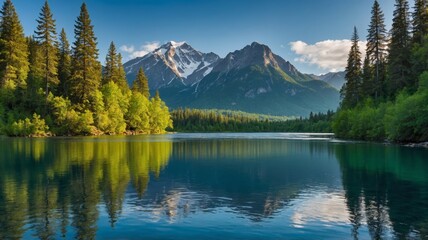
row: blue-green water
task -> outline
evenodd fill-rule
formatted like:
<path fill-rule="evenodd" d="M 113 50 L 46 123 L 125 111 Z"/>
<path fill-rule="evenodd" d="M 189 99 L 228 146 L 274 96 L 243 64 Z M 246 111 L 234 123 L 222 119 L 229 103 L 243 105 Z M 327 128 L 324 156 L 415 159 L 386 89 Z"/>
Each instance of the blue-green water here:
<path fill-rule="evenodd" d="M 160 136 L 133 136 L 90 138 L 19 139 L 0 138 L 0 239 L 32 238 L 51 239 L 143 239 L 368 239 L 373 238 L 428 239 L 428 150 L 390 145 L 333 141 L 323 135 L 285 134 L 179 134 Z"/>

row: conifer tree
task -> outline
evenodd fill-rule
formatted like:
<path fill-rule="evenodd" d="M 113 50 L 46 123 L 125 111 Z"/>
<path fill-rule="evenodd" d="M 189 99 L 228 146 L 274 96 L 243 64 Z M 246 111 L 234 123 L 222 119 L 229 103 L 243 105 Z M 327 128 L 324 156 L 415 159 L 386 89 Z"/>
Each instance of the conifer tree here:
<path fill-rule="evenodd" d="M 416 43 L 421 44 L 423 41 L 424 36 L 428 34 L 428 8 L 426 0 L 415 0 L 414 11 L 412 14 L 412 31 L 413 43 Z"/>
<path fill-rule="evenodd" d="M 117 66 L 118 62 L 117 51 L 115 46 L 113 42 L 111 42 L 106 58 L 106 61 L 105 66 L 103 72 L 103 76 L 102 83 L 103 85 L 107 84 L 111 81 L 116 82 L 116 81 L 118 77 L 118 71 Z"/>
<path fill-rule="evenodd" d="M 69 96 L 69 85 L 71 74 L 71 56 L 70 45 L 67 38 L 66 33 L 64 29 L 62 29 L 60 35 L 59 41 L 58 62 L 58 77 L 59 79 L 58 94 L 67 97 Z"/>
<path fill-rule="evenodd" d="M 75 41 L 73 45 L 70 90 L 70 96 L 73 101 L 86 107 L 89 107 L 91 95 L 99 89 L 101 82 L 101 64 L 97 61 L 98 55 L 97 42 L 94 33 L 93 26 L 91 23 L 90 17 L 85 3 L 82 3 L 80 14 L 77 19 L 75 26 Z"/>
<path fill-rule="evenodd" d="M 27 96 L 26 96 L 29 108 L 34 109 L 36 101 L 37 93 L 39 88 L 43 87 L 44 72 L 43 57 L 42 49 L 40 43 L 32 38 L 34 37 L 29 37 L 27 41 L 28 41 L 29 56 L 29 62 L 30 70 L 28 74 L 27 83 Z"/>
<path fill-rule="evenodd" d="M 122 61 L 122 56 L 119 52 L 118 57 L 118 62 L 117 66 L 118 72 L 118 79 L 117 83 L 120 88 L 121 88 L 122 92 L 130 91 L 129 90 L 129 86 L 127 82 L 126 75 L 126 73 L 123 66 Z"/>
<path fill-rule="evenodd" d="M 0 29 L 0 87 L 5 87 L 13 89 L 17 87 L 25 88 L 26 84 L 26 81 L 29 70 L 28 51 L 27 43 L 21 23 L 11 0 L 5 0 L 5 1 L 0 12 L 1 16 Z"/>
<path fill-rule="evenodd" d="M 130 90 L 126 81 L 126 74 L 123 68 L 121 54 L 118 54 L 115 46 L 113 42 L 111 42 L 106 59 L 106 65 L 104 69 L 103 76 L 103 86 L 111 81 L 112 81 L 117 84 L 122 91 L 123 92 Z"/>
<path fill-rule="evenodd" d="M 390 97 L 395 97 L 398 91 L 406 87 L 413 88 L 416 86 L 415 82 L 411 76 L 410 49 L 410 25 L 408 8 L 409 9 L 407 0 L 396 0 L 392 27 L 391 32 L 391 38 L 389 46 L 388 67 L 388 81 L 387 83 L 388 93 Z"/>
<path fill-rule="evenodd" d="M 136 78 L 133 83 L 132 89 L 133 91 L 137 91 L 144 95 L 147 98 L 151 97 L 150 96 L 148 81 L 148 80 L 142 68 L 140 68 Z"/>
<path fill-rule="evenodd" d="M 59 83 L 57 70 L 58 60 L 57 45 L 56 28 L 55 21 L 51 12 L 48 2 L 46 0 L 44 5 L 41 10 L 39 17 L 37 21 L 38 25 L 35 34 L 36 34 L 35 38 L 40 42 L 41 46 L 42 54 L 43 58 L 41 59 L 44 66 L 44 80 L 45 96 L 48 97 L 49 89 L 55 86 Z"/>
<path fill-rule="evenodd" d="M 384 21 L 384 15 L 377 0 L 375 0 L 372 9 L 371 15 L 371 20 L 368 31 L 367 40 L 366 56 L 368 57 L 369 64 L 373 66 L 374 69 L 373 74 L 373 80 L 371 86 L 363 87 L 366 89 L 373 89 L 372 93 L 368 95 L 376 99 L 382 95 L 382 86 L 384 85 L 385 77 L 381 68 L 385 61 L 387 54 L 387 32 Z M 366 74 L 365 77 L 369 77 Z M 368 74 L 367 70 L 365 73 Z"/>
<path fill-rule="evenodd" d="M 375 88 L 374 83 L 375 81 L 373 72 L 373 68 L 370 62 L 368 55 L 367 54 L 363 62 L 362 75 L 362 76 L 361 97 L 373 97 L 375 92 Z"/>
<path fill-rule="evenodd" d="M 361 53 L 359 49 L 359 39 L 356 26 L 354 28 L 354 32 L 351 40 L 352 44 L 351 49 L 348 56 L 346 71 L 346 77 L 345 75 L 346 82 L 344 86 L 342 87 L 341 91 L 342 103 L 342 107 L 349 108 L 355 107 L 361 99 L 361 83 L 362 79 L 361 66 L 362 65 L 361 60 Z"/>

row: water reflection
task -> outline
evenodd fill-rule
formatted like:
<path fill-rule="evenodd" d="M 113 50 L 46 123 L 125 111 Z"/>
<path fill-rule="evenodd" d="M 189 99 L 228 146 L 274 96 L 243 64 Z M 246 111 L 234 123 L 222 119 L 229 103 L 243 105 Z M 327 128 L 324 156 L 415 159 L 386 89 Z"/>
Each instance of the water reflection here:
<path fill-rule="evenodd" d="M 428 237 L 428 155 L 426 150 L 396 147 L 365 144 L 355 144 L 351 145 L 340 145 L 335 148 L 337 158 L 341 167 L 343 184 L 346 194 L 346 201 L 351 216 L 350 220 L 353 226 L 352 233 L 354 237 L 358 239 L 359 228 L 364 224 L 368 225 L 370 236 L 374 239 L 391 238 L 391 233 L 400 239 L 423 239 Z"/>
<path fill-rule="evenodd" d="M 224 236 L 243 238 L 253 238 L 262 234 L 264 239 L 290 237 L 305 233 L 314 238 L 407 238 L 428 238 L 428 163 L 426 150 L 367 144 L 332 143 L 327 141 L 300 141 L 273 139 L 188 139 L 165 136 L 135 136 L 129 137 L 50 139 L 0 139 L 0 238 L 38 238 L 42 239 L 75 238 L 83 239 L 102 238 L 124 238 L 123 234 L 134 233 L 138 236 L 165 237 L 161 231 L 150 231 L 165 229 L 177 238 L 187 239 L 186 231 L 201 235 L 212 233 L 214 239 Z"/>
<path fill-rule="evenodd" d="M 95 237 L 99 212 L 98 204 L 103 200 L 110 219 L 111 226 L 113 226 L 121 212 L 128 184 L 131 180 L 135 192 L 142 196 L 147 186 L 151 173 L 158 177 L 163 167 L 167 166 L 172 150 L 172 143 L 168 141 L 159 141 L 155 142 L 141 141 L 131 142 L 119 137 L 114 139 L 83 139 L 10 139 L 4 140 L 0 146 L 0 238 L 21 238 L 26 230 L 32 233 L 31 237 L 35 237 L 43 239 L 54 239 L 60 236 L 65 237 L 72 226 L 71 232 L 79 239 L 91 239 Z"/>

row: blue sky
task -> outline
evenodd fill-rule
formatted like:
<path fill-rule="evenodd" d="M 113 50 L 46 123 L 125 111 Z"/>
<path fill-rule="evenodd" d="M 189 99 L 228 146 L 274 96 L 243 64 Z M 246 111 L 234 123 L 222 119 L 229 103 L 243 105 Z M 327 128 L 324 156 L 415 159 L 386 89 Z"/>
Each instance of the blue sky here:
<path fill-rule="evenodd" d="M 344 55 L 347 51 L 348 43 L 341 40 L 350 38 L 354 24 L 360 30 L 360 37 L 364 40 L 370 19 L 370 12 L 374 0 L 229 0 L 86 0 L 98 40 L 100 52 L 100 60 L 104 61 L 109 42 L 114 41 L 118 47 L 122 47 L 125 59 L 140 55 L 167 41 L 185 41 L 201 52 L 214 52 L 223 57 L 229 52 L 240 49 L 254 41 L 266 44 L 277 54 L 290 61 L 301 71 L 307 73 L 322 73 L 334 70 L 341 70 Z M 64 27 L 71 42 L 74 36 L 73 26 L 80 9 L 82 1 L 70 0 L 49 0 L 57 25 L 58 30 Z M 33 34 L 36 27 L 36 19 L 45 0 L 13 0 L 27 35 Z M 394 0 L 378 0 L 385 14 L 388 29 L 390 29 Z"/>

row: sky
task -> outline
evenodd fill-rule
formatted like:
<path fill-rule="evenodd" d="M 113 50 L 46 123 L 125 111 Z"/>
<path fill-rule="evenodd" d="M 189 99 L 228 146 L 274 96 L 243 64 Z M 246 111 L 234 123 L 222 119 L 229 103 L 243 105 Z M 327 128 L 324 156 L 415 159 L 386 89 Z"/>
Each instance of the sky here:
<path fill-rule="evenodd" d="M 242 48 L 255 41 L 269 46 L 273 52 L 289 61 L 302 72 L 318 74 L 343 70 L 350 45 L 349 40 L 355 25 L 358 29 L 363 48 L 370 19 L 373 0 L 101 0 L 84 0 L 88 7 L 98 42 L 100 53 L 100 61 L 104 62 L 106 52 L 112 40 L 123 54 L 125 61 L 143 55 L 168 41 L 185 41 L 200 52 L 214 52 L 223 57 L 228 53 Z M 57 24 L 58 33 L 62 27 L 66 30 L 71 43 L 74 39 L 74 24 L 83 1 L 79 0 L 48 0 Z M 36 27 L 36 19 L 45 0 L 12 0 L 17 10 L 27 36 L 33 34 Z M 385 15 L 387 29 L 390 29 L 394 4 L 394 0 L 378 0 Z"/>

